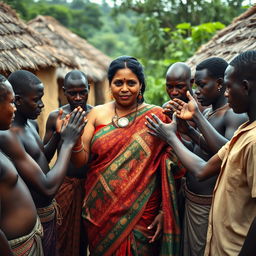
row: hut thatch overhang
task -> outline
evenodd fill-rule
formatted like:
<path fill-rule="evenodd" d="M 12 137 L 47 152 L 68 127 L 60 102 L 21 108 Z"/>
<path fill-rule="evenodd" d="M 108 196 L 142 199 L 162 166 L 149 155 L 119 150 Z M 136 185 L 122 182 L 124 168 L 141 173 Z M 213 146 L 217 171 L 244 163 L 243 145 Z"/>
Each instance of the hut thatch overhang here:
<path fill-rule="evenodd" d="M 14 10 L 9 6 L 2 2 L 0 2 L 0 72 L 5 75 L 7 75 L 12 72 L 21 69 L 25 69 L 33 71 L 50 67 L 56 67 L 61 65 L 66 66 L 72 67 L 76 67 L 68 58 L 60 56 L 59 57 L 57 53 L 47 40 L 43 38 L 40 34 L 35 31 L 27 26 L 18 16 Z"/>
<path fill-rule="evenodd" d="M 78 69 L 82 71 L 95 82 L 104 80 L 106 77 L 106 71 L 110 62 L 110 58 L 97 49 L 91 45 L 84 39 L 75 34 L 71 31 L 59 23 L 55 18 L 48 16 L 39 16 L 34 19 L 28 22 L 28 25 L 35 30 L 45 37 L 49 39 L 54 46 L 59 56 L 67 57 L 74 63 L 78 66 Z"/>
<path fill-rule="evenodd" d="M 224 59 L 229 63 L 234 57 L 242 52 L 249 50 L 256 50 L 256 4 L 242 14 L 233 20 L 231 24 L 222 30 L 217 33 L 209 42 L 201 46 L 195 54 L 186 62 L 191 68 L 193 74 L 197 64 L 208 58 L 213 57 L 219 57 Z"/>

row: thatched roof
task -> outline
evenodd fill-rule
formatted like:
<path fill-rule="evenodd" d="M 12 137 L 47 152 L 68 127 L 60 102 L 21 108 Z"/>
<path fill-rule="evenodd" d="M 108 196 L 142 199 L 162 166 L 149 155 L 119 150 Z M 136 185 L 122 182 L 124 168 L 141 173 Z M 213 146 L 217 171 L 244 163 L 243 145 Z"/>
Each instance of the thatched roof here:
<path fill-rule="evenodd" d="M 1 2 L 0 3 L 0 72 L 4 74 L 9 74 L 9 73 L 20 69 L 37 70 L 41 68 L 45 68 L 51 66 L 58 66 L 61 64 L 69 65 L 73 66 L 68 59 L 64 58 L 59 58 L 54 50 L 50 45 L 48 41 L 44 40 L 38 33 L 31 29 L 17 16 L 16 12 L 7 5 Z"/>
<path fill-rule="evenodd" d="M 206 59 L 210 57 L 220 57 L 224 59 L 228 62 L 234 58 L 238 54 L 247 50 L 256 50 L 256 5 L 254 5 L 245 12 L 235 19 L 233 21 L 230 25 L 225 28 L 217 33 L 209 42 L 201 46 L 194 56 L 188 59 L 187 63 L 192 69 L 194 71 L 197 64 Z"/>
<path fill-rule="evenodd" d="M 84 39 L 75 34 L 68 29 L 62 25 L 55 19 L 49 16 L 38 16 L 38 17 L 28 22 L 28 25 L 37 31 L 42 35 L 51 41 L 52 44 L 54 45 L 60 56 L 64 56 L 70 58 L 73 62 L 77 64 L 79 69 L 85 73 L 95 81 L 100 81 L 106 77 L 106 71 L 110 62 L 110 58 L 105 55 L 100 51 L 90 44 Z"/>

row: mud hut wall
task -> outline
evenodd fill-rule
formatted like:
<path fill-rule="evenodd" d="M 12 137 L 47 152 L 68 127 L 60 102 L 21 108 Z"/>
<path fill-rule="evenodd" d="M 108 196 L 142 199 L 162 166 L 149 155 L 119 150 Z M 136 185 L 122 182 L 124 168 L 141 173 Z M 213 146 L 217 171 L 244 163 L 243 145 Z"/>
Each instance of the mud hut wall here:
<path fill-rule="evenodd" d="M 93 106 L 95 106 L 96 102 L 95 97 L 95 85 L 94 81 L 89 81 L 90 87 L 90 91 L 88 97 L 87 103 Z"/>
<path fill-rule="evenodd" d="M 58 96 L 58 88 L 56 74 L 56 68 L 46 68 L 48 69 L 43 69 L 35 72 L 36 76 L 37 75 L 44 85 L 44 94 L 43 98 L 44 108 L 42 112 L 38 118 L 39 132 L 40 136 L 43 138 L 45 131 L 46 122 L 50 112 L 58 108 L 59 107 Z"/>

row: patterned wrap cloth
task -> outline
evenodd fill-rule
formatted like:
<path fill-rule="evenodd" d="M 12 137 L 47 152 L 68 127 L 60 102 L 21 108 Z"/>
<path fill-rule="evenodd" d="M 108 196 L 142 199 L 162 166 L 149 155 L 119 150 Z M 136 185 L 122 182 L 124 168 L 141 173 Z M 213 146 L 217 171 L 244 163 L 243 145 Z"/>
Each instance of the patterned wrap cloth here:
<path fill-rule="evenodd" d="M 59 256 L 58 251 L 56 247 L 56 221 L 60 222 L 62 217 L 61 216 L 60 211 L 55 199 L 54 198 L 52 202 L 49 206 L 42 208 L 37 208 L 37 212 L 43 227 L 44 233 L 44 235 L 42 239 L 42 243 L 45 256 Z"/>
<path fill-rule="evenodd" d="M 64 181 L 59 190 L 55 198 L 57 202 L 61 209 L 62 217 L 63 219 L 61 224 L 57 225 L 57 247 L 59 251 L 59 256 L 80 256 L 81 225 L 82 219 L 81 213 L 82 205 L 82 197 L 84 194 L 83 190 L 84 184 L 84 179 L 73 178 L 69 177 L 65 177 Z"/>
<path fill-rule="evenodd" d="M 175 179 L 181 178 L 185 171 L 180 165 L 171 148 L 162 141 L 148 133 L 148 129 L 145 124 L 146 117 L 154 113 L 163 121 L 167 120 L 160 107 L 146 105 L 146 106 L 126 116 L 130 122 L 130 126 L 123 128 L 117 128 L 112 123 L 97 129 L 91 143 L 91 159 L 85 185 L 86 193 L 83 208 L 83 219 L 87 230 L 90 254 L 95 256 L 122 255 L 130 256 L 141 255 L 148 256 L 152 255 L 170 256 L 179 254 L 180 232 L 175 185 Z M 163 227 L 163 233 L 159 241 L 149 244 L 150 237 L 156 232 L 147 229 L 158 214 L 161 206 L 164 214 Z"/>

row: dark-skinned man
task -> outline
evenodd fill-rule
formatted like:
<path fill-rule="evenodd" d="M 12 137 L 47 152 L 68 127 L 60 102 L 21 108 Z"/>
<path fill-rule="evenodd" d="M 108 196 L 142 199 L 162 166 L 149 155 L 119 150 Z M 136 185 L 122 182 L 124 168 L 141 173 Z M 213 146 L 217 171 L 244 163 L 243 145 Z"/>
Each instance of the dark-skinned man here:
<path fill-rule="evenodd" d="M 60 256 L 70 256 L 85 255 L 86 251 L 86 247 L 85 236 L 83 228 L 81 215 L 82 202 L 84 186 L 84 179 L 86 171 L 84 166 L 80 168 L 75 168 L 71 161 L 69 164 L 67 175 L 55 198 L 58 204 L 60 205 L 63 219 L 61 225 L 57 225 L 57 247 L 58 247 Z M 84 73 L 77 70 L 73 70 L 65 75 L 63 90 L 68 102 L 69 103 L 61 107 L 64 116 L 71 113 L 75 108 L 79 106 L 87 113 L 91 110 L 92 106 L 88 105 L 87 102 L 89 90 L 89 85 L 86 77 Z M 48 118 L 46 126 L 46 133 L 44 139 L 44 143 L 47 144 L 54 134 L 56 129 L 56 124 L 59 114 L 59 110 L 52 111 Z"/>
<path fill-rule="evenodd" d="M 189 66 L 185 63 L 181 62 L 179 62 L 172 64 L 168 69 L 166 75 L 166 91 L 170 98 L 171 99 L 177 98 L 182 100 L 186 102 L 187 101 L 186 92 L 189 91 L 192 93 L 192 89 L 193 79 L 191 79 L 191 71 Z M 164 107 L 169 103 L 167 102 L 162 106 Z"/>
<path fill-rule="evenodd" d="M 39 218 L 38 220 L 36 209 L 33 200 L 27 187 L 22 179 L 18 174 L 16 169 L 7 156 L 0 150 L 0 256 L 9 256 L 18 255 L 19 250 L 28 255 L 34 255 L 43 256 L 41 238 L 43 234 L 43 230 Z M 14 103 L 14 93 L 10 84 L 4 76 L 0 75 L 0 131 L 8 130 L 14 117 L 14 113 L 16 109 Z"/>
<path fill-rule="evenodd" d="M 84 119 L 85 114 L 82 110 L 73 112 L 67 124 L 64 125 L 60 135 L 63 142 L 59 156 L 53 168 L 50 170 L 44 153 L 49 154 L 47 153 L 52 148 L 50 143 L 44 147 L 37 130 L 35 123 L 32 119 L 36 119 L 40 113 L 43 106 L 42 100 L 43 92 L 43 84 L 35 75 L 27 71 L 21 70 L 15 72 L 10 75 L 8 80 L 11 83 L 15 93 L 15 104 L 17 109 L 15 117 L 11 127 L 8 131 L 1 131 L 0 136 L 1 150 L 9 157 L 16 167 L 20 175 L 26 183 L 31 193 L 44 229 L 44 235 L 42 240 L 44 252 L 44 255 L 49 255 L 53 256 L 57 254 L 55 242 L 56 231 L 55 230 L 55 207 L 52 201 L 54 196 L 62 182 L 66 173 L 72 149 L 77 139 L 85 124 Z M 50 142 L 54 142 L 55 138 Z"/>
<path fill-rule="evenodd" d="M 233 256 L 238 255 L 247 235 L 253 235 L 254 224 L 252 224 L 250 232 L 248 230 L 256 215 L 256 188 L 255 167 L 256 161 L 255 157 L 256 139 L 255 133 L 256 129 L 256 103 L 255 99 L 256 95 L 256 81 L 255 77 L 256 67 L 256 51 L 247 51 L 234 58 L 230 63 L 225 72 L 225 83 L 227 87 L 226 93 L 229 105 L 235 113 L 239 114 L 244 113 L 248 114 L 249 120 L 240 126 L 230 141 L 225 144 L 211 159 L 205 161 L 191 152 L 181 144 L 175 134 L 177 126 L 175 115 L 172 124 L 164 124 L 154 115 L 155 122 L 148 118 L 148 126 L 151 130 L 151 134 L 158 136 L 170 144 L 185 167 L 199 180 L 203 180 L 218 175 L 218 179 L 215 186 L 209 220 L 206 249 L 204 256 L 213 256 L 217 255 L 226 256 Z M 175 105 L 178 117 L 185 117 L 190 115 L 189 110 L 189 103 Z M 252 237 L 247 237 L 247 241 L 251 242 L 254 241 Z"/>
<path fill-rule="evenodd" d="M 196 66 L 195 81 L 197 88 L 195 92 L 197 99 L 202 106 L 211 106 L 202 113 L 197 108 L 195 118 L 188 119 L 195 123 L 200 132 L 192 127 L 187 128 L 187 133 L 194 143 L 193 152 L 206 161 L 217 152 L 233 135 L 236 129 L 247 119 L 246 115 L 236 114 L 232 110 L 227 103 L 226 97 L 224 96 L 225 86 L 223 82 L 225 69 L 229 65 L 224 59 L 213 57 L 205 60 Z M 217 176 L 202 182 L 198 182 L 192 174 L 188 172 L 186 176 L 186 183 L 184 187 L 185 193 L 185 213 L 183 233 L 182 250 L 182 255 L 187 256 L 200 256 L 204 254 L 208 223 L 208 217 L 211 205 L 212 195 Z M 204 125 L 198 120 L 197 116 L 208 120 L 209 129 Z M 219 137 L 224 137 L 224 140 L 218 141 L 215 135 L 215 131 L 219 132 Z M 188 92 L 188 99 L 196 104 L 194 99 Z M 204 135 L 214 143 L 210 144 L 204 139 Z M 209 130 L 213 128 L 213 132 L 209 134 Z M 215 145 L 213 149 L 210 145 Z M 181 99 L 174 99 L 179 101 Z M 201 131 L 202 129 L 206 132 Z"/>

